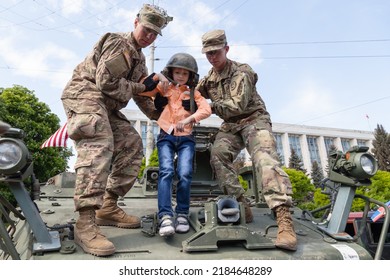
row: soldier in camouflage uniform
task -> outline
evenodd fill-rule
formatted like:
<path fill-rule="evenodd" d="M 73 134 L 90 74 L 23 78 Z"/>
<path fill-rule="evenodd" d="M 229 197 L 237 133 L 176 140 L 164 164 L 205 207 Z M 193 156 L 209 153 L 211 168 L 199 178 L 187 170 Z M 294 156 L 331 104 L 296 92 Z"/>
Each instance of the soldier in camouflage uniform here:
<path fill-rule="evenodd" d="M 153 5 L 145 4 L 135 19 L 133 32 L 125 33 L 107 33 L 97 42 L 89 55 L 75 69 L 72 77 L 63 91 L 62 100 L 67 117 L 69 137 L 74 140 L 77 153 L 77 159 L 74 167 L 76 172 L 76 183 L 74 196 L 75 208 L 80 214 L 75 226 L 75 242 L 82 247 L 85 252 L 100 256 L 112 255 L 115 251 L 115 246 L 100 232 L 99 225 L 106 225 L 127 228 L 135 228 L 140 226 L 140 219 L 135 216 L 129 215 L 117 206 L 118 196 L 124 196 L 132 187 L 140 169 L 143 152 L 142 139 L 125 116 L 118 110 L 125 108 L 132 97 L 141 110 L 151 119 L 157 120 L 160 114 L 155 108 L 153 102 L 150 98 L 138 95 L 138 93 L 154 89 L 158 82 L 153 80 L 153 74 L 148 76 L 144 55 L 142 49 L 152 44 L 165 26 L 172 20 L 163 9 Z"/>
<path fill-rule="evenodd" d="M 272 128 L 270 116 L 262 99 L 256 89 L 257 75 L 249 65 L 229 60 L 226 55 L 229 49 L 227 44 L 225 32 L 221 30 L 214 30 L 203 34 L 202 39 L 202 51 L 212 66 L 211 70 L 199 83 L 197 88 L 205 98 L 210 99 L 212 111 L 224 120 L 217 135 L 211 151 L 211 164 L 214 169 L 218 182 L 224 193 L 235 196 L 239 202 L 242 202 L 245 208 L 245 218 L 248 223 L 252 222 L 253 214 L 244 196 L 244 191 L 238 180 L 238 176 L 233 163 L 242 149 L 246 148 L 250 155 L 255 169 L 257 182 L 261 182 L 264 197 L 268 205 L 276 214 L 278 226 L 278 235 L 275 243 L 277 247 L 295 251 L 297 242 L 289 209 L 292 204 L 292 187 L 288 175 L 281 169 L 276 150 L 276 143 L 272 133 Z"/>

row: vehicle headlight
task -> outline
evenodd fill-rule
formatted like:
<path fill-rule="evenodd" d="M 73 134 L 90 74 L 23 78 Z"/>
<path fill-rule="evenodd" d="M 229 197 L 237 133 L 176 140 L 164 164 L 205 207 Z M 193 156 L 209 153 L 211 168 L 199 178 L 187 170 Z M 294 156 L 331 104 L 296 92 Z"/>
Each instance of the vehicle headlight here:
<path fill-rule="evenodd" d="M 372 157 L 368 157 L 368 155 L 363 155 L 360 160 L 362 168 L 367 174 L 372 176 L 376 174 L 377 169 L 376 165 L 373 163 L 376 163 L 374 159 Z"/>
<path fill-rule="evenodd" d="M 367 179 L 375 175 L 378 170 L 378 164 L 373 156 L 367 153 L 369 147 L 360 147 L 354 146 L 346 152 L 344 161 L 342 161 L 343 168 L 347 172 L 349 176 L 353 177 L 359 180 Z"/>
<path fill-rule="evenodd" d="M 10 175 L 11 174 L 15 174 L 26 166 L 30 159 L 30 155 L 28 150 L 24 143 L 20 139 L 6 138 L 0 138 L 0 174 Z"/>
<path fill-rule="evenodd" d="M 348 170 L 348 174 L 353 177 L 359 180 L 369 178 L 375 175 L 378 169 L 377 163 L 375 159 L 372 155 L 367 153 L 365 147 L 360 147 L 358 148 L 351 149 L 346 153 L 345 157 L 348 163 L 350 163 L 346 169 Z"/>
<path fill-rule="evenodd" d="M 364 185 L 368 186 L 371 185 L 370 178 L 375 175 L 378 169 L 378 164 L 375 158 L 371 154 L 367 153 L 369 148 L 365 146 L 352 146 L 344 155 L 341 151 L 334 152 L 329 155 L 329 180 L 351 186 L 360 186 Z"/>

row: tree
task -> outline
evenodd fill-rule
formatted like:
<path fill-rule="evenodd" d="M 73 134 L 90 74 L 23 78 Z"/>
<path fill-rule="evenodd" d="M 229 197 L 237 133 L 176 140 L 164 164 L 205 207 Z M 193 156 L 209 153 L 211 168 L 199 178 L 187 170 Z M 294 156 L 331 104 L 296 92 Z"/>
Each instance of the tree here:
<path fill-rule="evenodd" d="M 146 166 L 146 160 L 145 156 L 142 160 L 141 165 L 141 167 L 137 178 L 140 179 L 143 177 L 144 171 L 146 167 L 157 167 L 159 166 L 158 157 L 158 153 L 157 148 L 154 148 L 152 154 L 150 155 L 149 162 L 148 166 Z"/>
<path fill-rule="evenodd" d="M 67 159 L 73 154 L 68 148 L 48 148 L 40 149 L 40 145 L 54 133 L 60 126 L 58 116 L 52 113 L 47 105 L 39 101 L 34 94 L 34 92 L 24 87 L 15 84 L 12 88 L 0 88 L 0 110 L 2 119 L 13 127 L 22 129 L 25 133 L 25 138 L 23 139 L 32 155 L 34 164 L 34 173 L 37 179 L 42 182 L 57 174 L 66 170 L 67 166 Z"/>
<path fill-rule="evenodd" d="M 303 171 L 301 172 L 306 173 L 306 170 L 302 167 L 304 166 L 301 159 L 296 152 L 295 149 L 291 149 L 291 154 L 289 160 L 289 164 L 288 168 L 297 170 L 299 171 Z"/>
<path fill-rule="evenodd" d="M 322 169 L 318 164 L 317 161 L 314 161 L 312 164 L 311 176 L 313 184 L 316 188 L 319 188 L 322 180 L 323 180 L 324 177 Z"/>
<path fill-rule="evenodd" d="M 375 139 L 373 141 L 373 147 L 372 151 L 376 158 L 378 163 L 378 169 L 381 170 L 386 171 L 390 171 L 390 136 L 385 130 L 382 125 L 378 124 L 376 129 L 374 131 L 374 135 Z"/>
<path fill-rule="evenodd" d="M 283 168 L 288 175 L 292 184 L 293 194 L 292 196 L 294 204 L 298 206 L 298 207 L 302 207 L 302 203 L 303 204 L 314 201 L 313 200 L 313 194 L 315 190 L 315 188 L 303 171 L 298 170 L 290 168 Z"/>
<path fill-rule="evenodd" d="M 370 186 L 361 186 L 357 188 L 356 193 L 366 196 L 385 203 L 390 200 L 390 172 L 383 171 L 379 170 L 374 176 L 370 178 L 371 184 Z M 352 211 L 363 211 L 364 209 L 365 201 L 361 199 L 354 199 L 352 206 Z M 373 205 L 370 206 L 373 208 Z"/>

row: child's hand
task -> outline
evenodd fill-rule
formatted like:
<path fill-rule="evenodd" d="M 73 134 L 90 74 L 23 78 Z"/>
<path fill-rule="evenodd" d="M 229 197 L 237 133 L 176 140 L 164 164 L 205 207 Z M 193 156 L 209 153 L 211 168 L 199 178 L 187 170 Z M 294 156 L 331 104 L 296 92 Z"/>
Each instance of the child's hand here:
<path fill-rule="evenodd" d="M 182 132 L 184 131 L 184 127 L 189 124 L 193 123 L 195 121 L 193 117 L 191 116 L 190 116 L 185 119 L 180 121 L 176 124 L 176 129 L 178 132 Z"/>
<path fill-rule="evenodd" d="M 162 87 L 163 95 L 165 95 L 168 89 L 169 83 L 169 81 L 163 74 L 159 73 L 155 75 L 157 76 L 157 77 L 160 82 Z"/>

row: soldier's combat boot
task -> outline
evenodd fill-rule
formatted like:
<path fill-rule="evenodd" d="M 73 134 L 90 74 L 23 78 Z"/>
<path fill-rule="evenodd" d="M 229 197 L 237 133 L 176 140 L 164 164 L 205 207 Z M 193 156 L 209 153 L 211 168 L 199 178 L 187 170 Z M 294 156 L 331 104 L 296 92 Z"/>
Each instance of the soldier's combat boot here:
<path fill-rule="evenodd" d="M 276 218 L 278 226 L 278 231 L 277 238 L 275 242 L 275 246 L 279 248 L 285 249 L 287 250 L 296 251 L 297 247 L 297 240 L 293 224 L 291 215 L 288 207 L 283 205 L 276 207 L 275 211 L 276 213 Z"/>
<path fill-rule="evenodd" d="M 253 214 L 249 204 L 248 203 L 248 202 L 244 196 L 245 195 L 241 195 L 237 200 L 239 202 L 241 202 L 244 207 L 245 211 L 245 219 L 246 223 L 250 223 L 253 222 Z"/>
<path fill-rule="evenodd" d="M 79 217 L 75 225 L 74 230 L 74 239 L 75 243 L 79 245 L 85 252 L 97 256 L 107 256 L 111 255 L 115 253 L 115 246 L 101 233 L 100 228 L 96 225 L 95 220 L 95 210 L 90 208 L 86 209 L 79 209 Z"/>
<path fill-rule="evenodd" d="M 118 199 L 118 195 L 106 191 L 104 198 L 103 204 L 102 208 L 96 211 L 96 223 L 101 226 L 113 226 L 121 228 L 136 228 L 140 227 L 140 218 L 138 217 L 126 214 L 117 204 Z"/>

